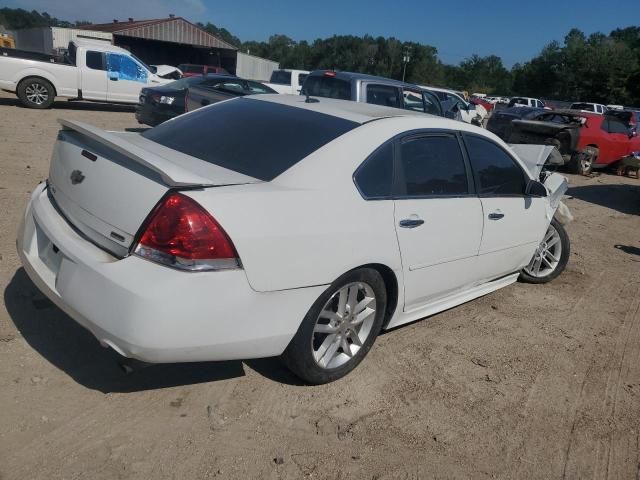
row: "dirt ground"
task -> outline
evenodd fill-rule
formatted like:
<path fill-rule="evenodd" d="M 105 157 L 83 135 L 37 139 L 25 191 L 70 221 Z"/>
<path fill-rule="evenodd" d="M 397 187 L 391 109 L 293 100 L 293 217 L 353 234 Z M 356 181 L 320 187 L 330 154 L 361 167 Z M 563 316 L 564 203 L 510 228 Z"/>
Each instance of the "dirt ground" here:
<path fill-rule="evenodd" d="M 0 479 L 242 479 L 315 478 L 319 479 L 542 478 L 640 479 L 640 181 L 606 174 L 589 179 L 570 175 L 571 197 L 566 202 L 576 218 L 568 227 L 573 249 L 567 271 L 551 284 L 540 286 L 517 284 L 457 308 L 382 335 L 359 368 L 343 380 L 321 387 L 301 386 L 275 359 L 235 362 L 150 366 L 125 377 L 118 367 L 115 354 L 100 347 L 96 340 L 42 296 L 22 271 L 15 249 L 15 232 L 31 189 L 46 177 L 59 117 L 83 120 L 107 129 L 138 128 L 131 108 L 60 102 L 50 111 L 25 110 L 9 95 L 0 93 L 0 290 L 3 294 L 0 304 Z"/>

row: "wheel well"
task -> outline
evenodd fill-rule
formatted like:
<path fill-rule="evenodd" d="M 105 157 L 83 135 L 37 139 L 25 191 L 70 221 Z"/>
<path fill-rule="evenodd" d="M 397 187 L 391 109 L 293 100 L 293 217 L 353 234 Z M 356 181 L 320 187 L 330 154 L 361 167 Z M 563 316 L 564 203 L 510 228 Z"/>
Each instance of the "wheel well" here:
<path fill-rule="evenodd" d="M 385 265 L 374 263 L 372 264 L 363 265 L 357 268 L 370 268 L 376 270 L 382 276 L 385 286 L 387 294 L 387 303 L 384 321 L 383 324 L 383 330 L 391 319 L 397 307 L 398 299 L 398 284 L 396 276 L 392 269 Z"/>
<path fill-rule="evenodd" d="M 57 91 L 55 85 L 50 81 L 44 77 L 43 77 L 36 75 L 32 75 L 26 77 L 19 81 L 16 87 L 16 93 L 17 93 L 23 83 L 24 82 L 30 79 L 36 79 L 45 81 L 51 85 L 53 89 L 54 95 L 55 96 L 57 96 Z"/>

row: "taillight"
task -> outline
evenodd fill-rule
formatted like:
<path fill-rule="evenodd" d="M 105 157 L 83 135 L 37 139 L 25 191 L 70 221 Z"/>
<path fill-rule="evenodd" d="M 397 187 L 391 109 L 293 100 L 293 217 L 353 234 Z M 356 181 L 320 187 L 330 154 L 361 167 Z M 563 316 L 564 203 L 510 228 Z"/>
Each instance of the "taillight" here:
<path fill-rule="evenodd" d="M 194 200 L 180 193 L 172 192 L 163 198 L 150 215 L 134 251 L 135 255 L 169 266 L 183 270 L 196 271 L 216 270 L 240 268 L 240 262 L 235 247 L 224 230 L 212 216 Z"/>
<path fill-rule="evenodd" d="M 325 71 L 324 74 L 324 76 L 329 77 L 334 77 L 336 76 L 336 72 L 334 71 Z"/>

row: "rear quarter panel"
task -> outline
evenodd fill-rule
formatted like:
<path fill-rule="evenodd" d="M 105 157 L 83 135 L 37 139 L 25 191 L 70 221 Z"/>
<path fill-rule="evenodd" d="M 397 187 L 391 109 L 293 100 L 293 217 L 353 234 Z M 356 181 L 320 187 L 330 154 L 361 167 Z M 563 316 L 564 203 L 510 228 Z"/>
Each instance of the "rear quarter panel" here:
<path fill-rule="evenodd" d="M 73 97 L 77 96 L 78 88 L 78 69 L 74 66 L 50 63 L 16 58 L 4 57 L 0 57 L 0 81 L 3 87 L 12 90 L 16 89 L 21 80 L 31 76 L 40 77 L 46 79 L 53 85 L 56 90 L 57 95 L 62 96 Z"/>

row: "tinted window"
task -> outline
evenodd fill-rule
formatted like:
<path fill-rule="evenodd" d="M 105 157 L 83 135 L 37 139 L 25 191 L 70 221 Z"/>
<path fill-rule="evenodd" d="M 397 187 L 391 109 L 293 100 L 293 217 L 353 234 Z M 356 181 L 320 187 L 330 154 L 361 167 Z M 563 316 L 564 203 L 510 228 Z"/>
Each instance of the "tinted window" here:
<path fill-rule="evenodd" d="M 356 172 L 355 180 L 360 190 L 365 197 L 370 198 L 382 198 L 390 196 L 393 177 L 393 143 L 387 143 L 368 158 Z"/>
<path fill-rule="evenodd" d="M 457 138 L 451 135 L 428 136 L 409 139 L 402 142 L 401 151 L 401 164 L 407 196 L 459 195 L 468 194 L 468 185 L 464 162 Z"/>
<path fill-rule="evenodd" d="M 146 138 L 165 146 L 210 163 L 266 181 L 273 179 L 322 146 L 359 125 L 353 122 L 329 115 L 261 100 L 241 98 L 203 108 L 146 131 L 142 135 Z"/>
<path fill-rule="evenodd" d="M 371 84 L 367 86 L 366 102 L 372 104 L 398 108 L 402 108 L 402 104 L 400 96 L 400 89 L 393 86 Z"/>
<path fill-rule="evenodd" d="M 86 66 L 91 69 L 102 70 L 106 70 L 103 60 L 103 54 L 100 52 L 90 51 L 86 51 Z"/>
<path fill-rule="evenodd" d="M 202 74 L 204 71 L 204 66 L 202 65 L 194 65 L 182 64 L 177 67 L 184 73 L 198 73 Z"/>
<path fill-rule="evenodd" d="M 270 83 L 285 85 L 291 85 L 291 72 L 280 70 L 273 71 L 271 76 Z"/>
<path fill-rule="evenodd" d="M 237 94 L 245 94 L 245 89 L 240 81 L 225 81 L 215 85 L 214 88 L 221 90 L 226 91 Z"/>
<path fill-rule="evenodd" d="M 347 81 L 333 77 L 321 76 L 312 75 L 314 76 L 308 76 L 303 86 L 302 93 L 311 96 L 347 100 L 351 100 L 351 84 Z"/>
<path fill-rule="evenodd" d="M 299 74 L 298 77 L 298 84 L 301 85 L 302 85 L 308 76 L 308 74 Z"/>
<path fill-rule="evenodd" d="M 478 187 L 478 193 L 488 195 L 523 195 L 526 187 L 524 174 L 513 158 L 493 142 L 475 136 L 465 135 L 465 140 Z"/>
<path fill-rule="evenodd" d="M 253 81 L 248 81 L 246 82 L 251 93 L 256 94 L 277 93 L 276 91 L 272 89 L 261 83 Z"/>
<path fill-rule="evenodd" d="M 618 133 L 628 135 L 629 131 L 629 126 L 623 122 L 617 119 L 613 118 L 608 118 L 608 131 L 611 133 Z"/>

